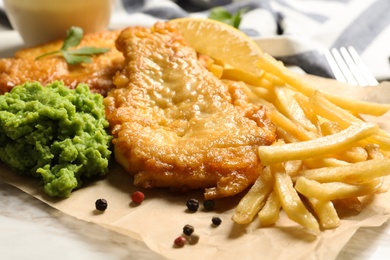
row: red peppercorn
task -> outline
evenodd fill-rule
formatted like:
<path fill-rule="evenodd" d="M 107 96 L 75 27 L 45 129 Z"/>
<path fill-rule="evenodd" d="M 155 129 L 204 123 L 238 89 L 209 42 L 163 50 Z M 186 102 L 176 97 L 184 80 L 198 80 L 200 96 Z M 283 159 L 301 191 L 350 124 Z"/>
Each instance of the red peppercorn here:
<path fill-rule="evenodd" d="M 131 198 L 133 202 L 138 204 L 142 203 L 143 199 L 144 201 L 145 195 L 140 191 L 135 191 L 131 196 Z"/>
<path fill-rule="evenodd" d="M 177 237 L 174 241 L 174 246 L 178 247 L 182 247 L 186 244 L 187 240 L 184 236 L 181 236 Z"/>

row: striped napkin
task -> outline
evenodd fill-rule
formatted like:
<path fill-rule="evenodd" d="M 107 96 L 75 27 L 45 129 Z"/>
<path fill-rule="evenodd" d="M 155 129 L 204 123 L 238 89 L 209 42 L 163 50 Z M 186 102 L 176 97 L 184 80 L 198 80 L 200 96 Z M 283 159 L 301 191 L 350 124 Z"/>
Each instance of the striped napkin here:
<path fill-rule="evenodd" d="M 110 24 L 111 29 L 121 28 L 134 25 L 149 26 L 159 20 L 165 20 L 182 17 L 207 17 L 213 7 L 221 6 L 231 13 L 235 13 L 244 8 L 247 10 L 242 19 L 239 29 L 255 39 L 262 49 L 282 61 L 287 65 L 296 65 L 307 73 L 325 77 L 333 77 L 323 55 L 323 50 L 335 47 L 348 46 L 353 45 L 378 80 L 386 80 L 390 79 L 389 59 L 390 55 L 390 0 L 247 0 L 178 0 L 174 1 L 164 0 L 115 0 L 115 9 Z M 1 10 L 2 6 L 2 0 L 0 0 L 0 26 L 7 26 L 7 21 Z"/>

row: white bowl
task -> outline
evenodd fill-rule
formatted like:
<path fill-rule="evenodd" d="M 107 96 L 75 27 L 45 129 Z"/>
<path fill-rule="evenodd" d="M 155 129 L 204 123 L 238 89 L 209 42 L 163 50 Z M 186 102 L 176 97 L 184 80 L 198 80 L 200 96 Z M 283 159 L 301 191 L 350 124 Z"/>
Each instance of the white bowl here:
<path fill-rule="evenodd" d="M 40 44 L 59 39 L 64 39 L 66 35 L 66 31 L 73 26 L 81 27 L 85 33 L 96 32 L 106 30 L 110 19 L 114 1 L 112 0 L 4 0 L 4 4 L 7 15 L 14 29 L 18 31 L 24 42 L 28 46 Z"/>

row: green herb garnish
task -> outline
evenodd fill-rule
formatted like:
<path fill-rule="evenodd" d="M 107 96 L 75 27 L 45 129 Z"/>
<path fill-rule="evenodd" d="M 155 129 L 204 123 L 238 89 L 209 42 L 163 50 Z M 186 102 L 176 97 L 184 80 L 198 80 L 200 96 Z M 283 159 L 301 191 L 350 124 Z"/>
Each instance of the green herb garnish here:
<path fill-rule="evenodd" d="M 64 58 L 68 64 L 72 64 L 72 65 L 80 63 L 91 63 L 92 61 L 91 56 L 97 54 L 102 54 L 108 51 L 110 48 L 99 48 L 86 46 L 76 49 L 69 50 L 69 48 L 75 47 L 79 45 L 81 41 L 83 36 L 83 32 L 82 28 L 78 27 L 71 27 L 67 32 L 66 38 L 61 48 L 58 50 L 42 54 L 35 59 L 40 59 L 47 56 L 57 54 L 61 54 Z"/>
<path fill-rule="evenodd" d="M 231 13 L 225 9 L 221 7 L 216 7 L 211 9 L 208 18 L 211 19 L 226 23 L 236 28 L 238 28 L 240 24 L 242 19 L 242 15 L 248 10 L 248 8 L 244 8 L 240 10 L 234 14 Z"/>

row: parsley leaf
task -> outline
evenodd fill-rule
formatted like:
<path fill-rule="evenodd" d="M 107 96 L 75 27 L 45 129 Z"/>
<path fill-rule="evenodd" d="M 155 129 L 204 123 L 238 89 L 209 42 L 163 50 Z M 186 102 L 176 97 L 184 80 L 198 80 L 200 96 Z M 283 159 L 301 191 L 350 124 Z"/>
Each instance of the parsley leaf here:
<path fill-rule="evenodd" d="M 79 63 L 91 63 L 92 61 L 91 57 L 90 56 L 82 55 L 75 55 L 69 54 L 69 53 L 65 51 L 61 51 L 62 54 L 67 63 L 73 65 Z"/>
<path fill-rule="evenodd" d="M 106 52 L 110 49 L 108 48 L 100 48 L 84 46 L 78 49 L 70 50 L 61 50 L 61 52 L 65 59 L 67 63 L 71 64 L 84 63 L 90 63 L 92 62 L 91 55 L 101 54 Z"/>
<path fill-rule="evenodd" d="M 67 51 L 67 52 L 73 55 L 86 55 L 101 54 L 106 52 L 110 49 L 108 48 L 100 48 L 94 47 L 84 46 L 78 49 L 70 50 Z"/>
<path fill-rule="evenodd" d="M 66 50 L 71 47 L 75 47 L 79 45 L 81 41 L 83 35 L 83 31 L 82 28 L 78 27 L 71 27 L 67 32 L 66 38 L 61 48 L 61 50 Z"/>
<path fill-rule="evenodd" d="M 211 9 L 208 18 L 211 19 L 226 23 L 236 28 L 238 28 L 240 24 L 242 19 L 242 15 L 249 9 L 245 8 L 244 8 L 240 10 L 234 14 L 231 13 L 222 7 L 216 7 Z"/>
<path fill-rule="evenodd" d="M 71 27 L 68 31 L 62 47 L 58 50 L 42 54 L 35 59 L 37 60 L 47 56 L 55 54 L 61 54 L 64 58 L 67 63 L 72 65 L 80 63 L 88 63 L 92 62 L 92 58 L 90 56 L 98 54 L 102 54 L 108 51 L 110 48 L 98 48 L 94 47 L 84 46 L 78 49 L 69 50 L 69 48 L 76 47 L 80 44 L 83 36 L 83 32 L 82 28 L 78 27 Z"/>

